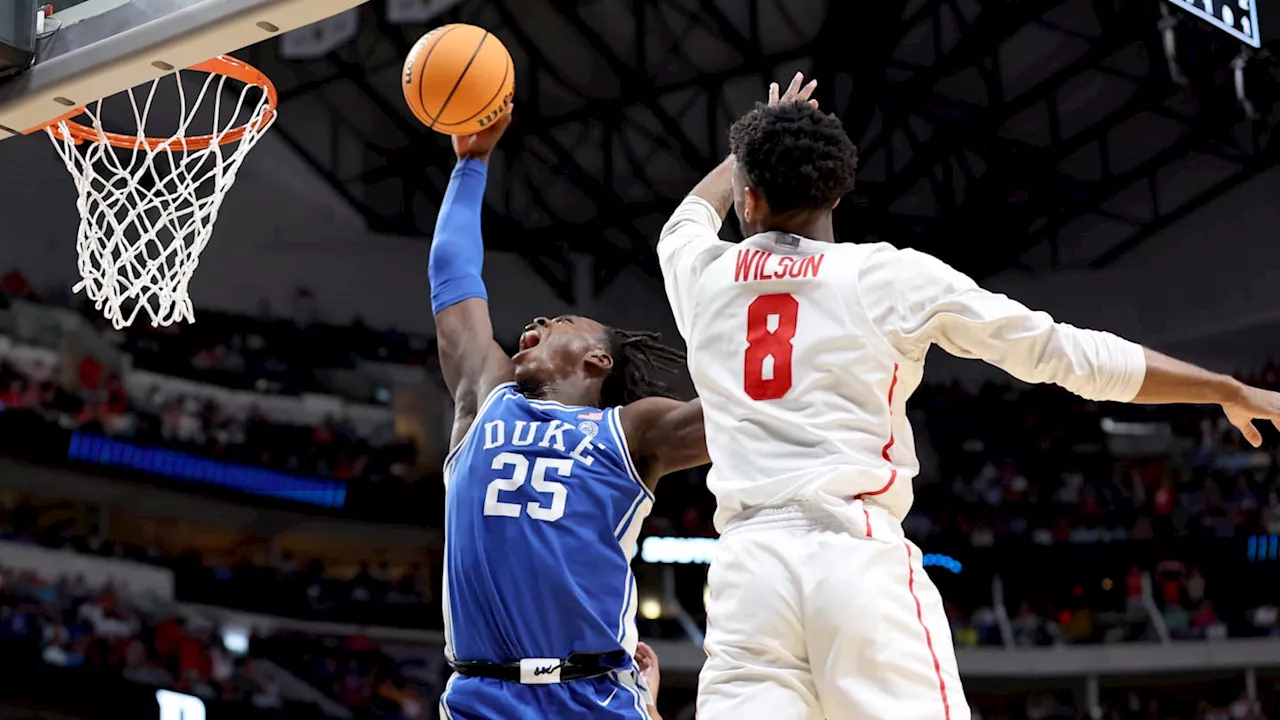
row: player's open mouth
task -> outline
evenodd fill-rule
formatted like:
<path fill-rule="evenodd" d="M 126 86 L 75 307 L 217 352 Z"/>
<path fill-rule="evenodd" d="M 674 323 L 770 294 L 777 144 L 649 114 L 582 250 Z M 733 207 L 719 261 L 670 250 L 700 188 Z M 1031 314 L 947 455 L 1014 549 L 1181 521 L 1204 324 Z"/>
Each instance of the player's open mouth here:
<path fill-rule="evenodd" d="M 521 335 L 519 343 L 519 350 L 522 352 L 530 349 L 538 345 L 540 341 L 540 335 L 537 329 L 528 329 Z"/>

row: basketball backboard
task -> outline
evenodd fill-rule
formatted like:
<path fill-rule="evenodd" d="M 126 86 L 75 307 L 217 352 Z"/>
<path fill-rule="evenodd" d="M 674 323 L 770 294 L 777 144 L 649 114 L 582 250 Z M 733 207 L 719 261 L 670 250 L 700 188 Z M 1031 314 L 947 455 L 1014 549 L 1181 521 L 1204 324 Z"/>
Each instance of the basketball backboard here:
<path fill-rule="evenodd" d="M 34 67 L 0 86 L 0 140 L 37 130 L 74 109 L 167 74 L 312 23 L 358 6 L 368 0 L 50 0 L 55 14 L 47 23 Z"/>

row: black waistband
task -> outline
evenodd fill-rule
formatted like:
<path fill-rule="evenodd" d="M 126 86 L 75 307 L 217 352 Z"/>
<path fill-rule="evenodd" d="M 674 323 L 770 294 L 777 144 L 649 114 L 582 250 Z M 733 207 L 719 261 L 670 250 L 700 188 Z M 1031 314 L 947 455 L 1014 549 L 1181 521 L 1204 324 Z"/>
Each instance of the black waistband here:
<path fill-rule="evenodd" d="M 576 653 L 565 660 L 549 661 L 534 668 L 534 675 L 549 675 L 559 669 L 559 682 L 565 682 L 593 678 L 612 672 L 616 669 L 601 662 L 609 655 Z M 517 661 L 502 663 L 492 663 L 480 661 L 453 661 L 451 665 L 455 671 L 464 676 L 483 677 L 512 682 L 524 682 L 521 663 Z"/>

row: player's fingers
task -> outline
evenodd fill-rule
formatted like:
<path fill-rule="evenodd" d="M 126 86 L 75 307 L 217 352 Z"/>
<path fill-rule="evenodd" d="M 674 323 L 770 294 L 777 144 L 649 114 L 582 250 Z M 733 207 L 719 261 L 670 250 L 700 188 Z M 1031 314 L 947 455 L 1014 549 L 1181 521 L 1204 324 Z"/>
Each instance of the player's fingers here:
<path fill-rule="evenodd" d="M 1260 446 L 1262 439 L 1261 434 L 1253 424 L 1251 419 L 1246 419 L 1238 423 L 1233 421 L 1233 423 L 1240 431 L 1245 439 L 1251 446 L 1256 448 Z"/>
<path fill-rule="evenodd" d="M 793 78 L 784 96 L 785 98 L 794 99 L 800 91 L 802 86 L 804 77 L 802 73 L 798 72 Z"/>
<path fill-rule="evenodd" d="M 810 100 L 809 103 L 812 108 L 816 109 L 820 106 L 817 100 Z"/>
<path fill-rule="evenodd" d="M 775 82 L 771 82 L 769 88 L 769 92 L 768 101 L 770 105 L 776 105 L 779 101 L 779 85 Z"/>
<path fill-rule="evenodd" d="M 494 124 L 495 131 L 500 132 L 506 129 L 511 123 L 513 119 L 514 109 L 514 105 L 511 105 L 506 112 L 497 118 Z"/>
<path fill-rule="evenodd" d="M 812 95 L 818 84 L 816 80 L 812 80 L 802 88 L 799 94 L 799 98 L 803 100 L 808 100 Z"/>

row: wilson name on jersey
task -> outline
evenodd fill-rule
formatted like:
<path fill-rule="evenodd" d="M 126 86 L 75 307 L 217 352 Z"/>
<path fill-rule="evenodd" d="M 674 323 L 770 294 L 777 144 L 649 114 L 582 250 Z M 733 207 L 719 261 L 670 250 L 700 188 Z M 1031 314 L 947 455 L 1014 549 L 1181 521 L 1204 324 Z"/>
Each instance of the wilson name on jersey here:
<path fill-rule="evenodd" d="M 451 660 L 502 662 L 534 657 L 567 658 L 573 653 L 616 653 L 619 668 L 627 666 L 635 649 L 635 580 L 629 565 L 642 522 L 652 507 L 653 496 L 642 483 L 633 466 L 616 408 L 577 407 L 526 398 L 511 383 L 497 387 L 484 402 L 469 432 L 445 462 L 446 504 L 445 597 L 446 651 Z"/>

